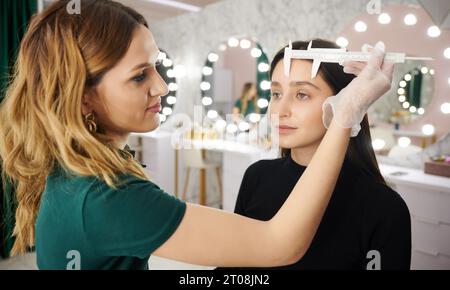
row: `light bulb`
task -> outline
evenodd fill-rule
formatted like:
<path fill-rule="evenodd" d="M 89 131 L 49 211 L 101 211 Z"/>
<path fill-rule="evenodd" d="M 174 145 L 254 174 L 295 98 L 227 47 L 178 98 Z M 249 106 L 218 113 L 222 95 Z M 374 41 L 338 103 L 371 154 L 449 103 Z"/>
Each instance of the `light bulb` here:
<path fill-rule="evenodd" d="M 429 27 L 427 32 L 429 37 L 435 38 L 440 36 L 441 32 L 442 31 L 438 28 L 440 27 L 434 26 L 430 26 L 432 27 Z"/>
<path fill-rule="evenodd" d="M 378 20 L 380 24 L 389 24 L 391 22 L 391 18 L 389 14 L 385 13 L 383 13 L 379 15 Z"/>
<path fill-rule="evenodd" d="M 417 17 L 413 14 L 409 14 L 407 15 L 406 15 L 404 19 L 404 23 L 409 26 L 415 25 L 417 22 Z"/>
<path fill-rule="evenodd" d="M 354 27 L 357 32 L 365 32 L 367 29 L 367 25 L 366 23 L 362 21 L 358 21 L 358 23 L 357 21 Z"/>
<path fill-rule="evenodd" d="M 422 129 L 423 134 L 428 135 L 426 136 L 430 136 L 433 135 L 435 131 L 435 127 L 434 126 L 430 124 L 427 124 L 423 126 Z"/>
<path fill-rule="evenodd" d="M 341 47 L 347 47 L 349 45 L 349 41 L 344 37 L 340 37 L 336 40 L 336 44 Z"/>

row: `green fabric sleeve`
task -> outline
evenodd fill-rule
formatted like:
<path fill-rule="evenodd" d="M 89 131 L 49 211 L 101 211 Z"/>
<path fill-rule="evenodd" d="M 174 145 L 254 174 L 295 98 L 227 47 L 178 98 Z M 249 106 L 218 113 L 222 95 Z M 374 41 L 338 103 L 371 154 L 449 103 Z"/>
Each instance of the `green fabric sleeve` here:
<path fill-rule="evenodd" d="M 148 256 L 168 240 L 178 227 L 184 215 L 186 208 L 185 203 L 166 193 L 153 183 L 149 181 L 139 179 L 135 177 L 128 177 L 124 186 L 117 189 L 110 188 L 104 183 L 99 183 L 93 189 L 95 194 L 89 194 L 89 201 L 85 202 L 83 210 L 83 224 L 89 244 L 94 245 L 96 253 L 100 255 L 117 256 L 134 256 L 142 259 Z"/>

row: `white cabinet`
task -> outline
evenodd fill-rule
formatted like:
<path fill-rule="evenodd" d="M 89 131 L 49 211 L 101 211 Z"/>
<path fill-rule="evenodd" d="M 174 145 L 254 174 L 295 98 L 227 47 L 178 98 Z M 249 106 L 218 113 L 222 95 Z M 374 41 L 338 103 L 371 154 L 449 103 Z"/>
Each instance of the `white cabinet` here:
<path fill-rule="evenodd" d="M 138 136 L 142 138 L 142 163 L 146 165 L 146 170 L 150 177 L 151 181 L 152 181 L 169 194 L 175 194 L 175 152 L 171 144 L 171 136 L 170 132 L 159 130 L 161 131 L 143 134 L 133 134 L 133 136 Z"/>
<path fill-rule="evenodd" d="M 419 170 L 393 166 L 381 165 L 380 168 L 385 178 L 403 198 L 408 206 L 411 215 L 412 245 L 412 256 L 411 269 L 450 269 L 450 178 L 435 176 L 426 174 Z"/>

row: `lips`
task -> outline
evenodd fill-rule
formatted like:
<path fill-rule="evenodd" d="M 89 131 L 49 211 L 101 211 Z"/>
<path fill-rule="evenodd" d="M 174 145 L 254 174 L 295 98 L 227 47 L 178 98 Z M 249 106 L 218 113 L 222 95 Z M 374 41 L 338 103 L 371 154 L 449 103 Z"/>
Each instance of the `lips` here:
<path fill-rule="evenodd" d="M 295 130 L 298 130 L 296 129 L 298 128 L 287 125 L 280 125 L 279 124 L 278 129 L 279 134 L 287 134 L 295 132 Z"/>
<path fill-rule="evenodd" d="M 146 112 L 159 113 L 161 111 L 162 107 L 161 108 L 161 103 L 157 103 L 157 104 L 153 106 L 146 109 Z"/>
<path fill-rule="evenodd" d="M 279 124 L 278 129 L 287 130 L 294 130 L 298 128 L 294 127 L 288 125 L 280 125 Z"/>

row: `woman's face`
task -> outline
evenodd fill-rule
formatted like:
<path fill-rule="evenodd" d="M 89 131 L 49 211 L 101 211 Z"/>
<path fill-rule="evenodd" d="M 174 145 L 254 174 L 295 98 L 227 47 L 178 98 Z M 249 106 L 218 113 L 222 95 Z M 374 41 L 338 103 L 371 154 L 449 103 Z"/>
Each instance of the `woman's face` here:
<path fill-rule="evenodd" d="M 269 111 L 270 115 L 279 114 L 279 139 L 280 147 L 287 149 L 301 148 L 318 145 L 324 136 L 326 131 L 322 121 L 322 105 L 326 98 L 333 95 L 333 91 L 319 73 L 316 78 L 311 79 L 311 74 L 312 62 L 303 60 L 293 60 L 291 64 L 291 72 L 289 77 L 285 76 L 282 61 L 278 62 L 275 68 L 272 76 L 271 93 L 271 99 L 269 107 Z"/>
<path fill-rule="evenodd" d="M 168 93 L 167 85 L 158 73 L 156 69 L 156 63 L 159 50 L 150 31 L 145 26 L 140 25 L 134 32 L 131 44 L 127 52 L 117 65 L 108 71 L 103 77 L 100 83 L 95 87 L 95 91 L 88 94 L 87 101 L 83 103 L 83 115 L 93 112 L 95 116 L 96 120 L 108 135 L 117 136 L 127 135 L 132 132 L 148 132 L 157 128 L 160 124 L 159 117 L 159 112 L 161 109 L 161 97 Z"/>

